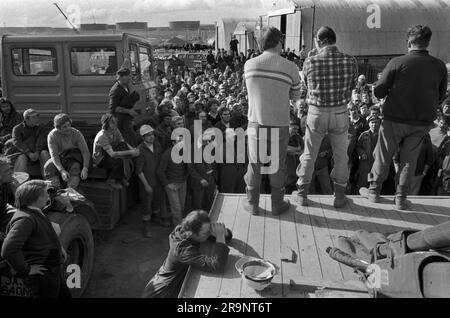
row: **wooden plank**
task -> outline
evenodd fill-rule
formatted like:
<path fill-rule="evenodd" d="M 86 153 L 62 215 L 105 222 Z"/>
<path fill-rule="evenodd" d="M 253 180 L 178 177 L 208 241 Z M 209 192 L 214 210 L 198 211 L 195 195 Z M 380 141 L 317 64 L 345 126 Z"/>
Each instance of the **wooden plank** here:
<path fill-rule="evenodd" d="M 191 298 L 195 296 L 197 289 L 200 280 L 201 272 L 190 267 L 186 276 L 184 280 L 183 285 L 180 291 L 180 295 L 183 297 Z M 210 213 L 210 217 L 213 222 L 217 221 L 220 216 L 220 212 L 224 203 L 225 196 L 221 194 L 218 194 L 215 199 Z"/>
<path fill-rule="evenodd" d="M 299 255 L 302 275 L 314 279 L 319 280 L 323 278 L 321 260 L 320 260 L 316 244 L 316 239 L 313 230 L 307 207 L 296 206 L 296 210 L 294 215 L 297 233 L 297 241 L 299 248 Z M 295 285 L 296 281 L 293 282 Z"/>
<path fill-rule="evenodd" d="M 242 203 L 246 198 L 241 196 L 238 204 L 236 208 L 237 210 L 233 230 L 233 239 L 230 245 L 230 252 L 228 258 L 227 265 L 223 274 L 222 280 L 219 293 L 219 297 L 224 298 L 239 298 L 240 295 L 242 279 L 235 268 L 235 263 L 245 255 L 247 247 L 245 242 L 247 241 L 249 227 L 250 217 L 251 214 L 243 210 Z"/>
<path fill-rule="evenodd" d="M 222 282 L 223 272 L 218 273 L 202 273 L 200 274 L 198 286 L 195 293 L 195 298 L 209 298 L 220 297 L 219 293 L 221 282 Z M 217 222 L 224 223 L 227 228 L 233 229 L 239 198 L 238 196 L 227 196 L 225 195 L 223 204 L 220 210 L 219 218 L 218 218 Z M 197 272 L 199 270 L 194 270 Z"/>
<path fill-rule="evenodd" d="M 430 216 L 434 221 L 433 225 L 444 223 L 450 221 L 450 200 L 436 200 L 427 199 L 423 200 L 417 200 L 418 202 L 416 205 L 421 212 L 422 210 L 422 214 Z M 443 201 L 447 203 L 449 207 L 445 207 L 435 204 L 439 201 Z"/>
<path fill-rule="evenodd" d="M 390 221 L 386 216 L 382 207 L 377 206 L 369 202 L 367 199 L 359 197 L 351 197 L 352 201 L 349 206 L 350 208 L 357 218 L 361 226 L 361 228 L 369 232 L 378 232 L 383 234 L 387 234 L 395 231 L 396 228 L 392 225 Z"/>
<path fill-rule="evenodd" d="M 282 297 L 283 288 L 282 287 L 283 282 L 282 278 L 281 267 L 281 240 L 279 216 L 274 216 L 271 212 L 271 197 L 267 196 L 266 199 L 266 208 L 264 232 L 265 240 L 266 244 L 264 246 L 264 259 L 274 264 L 278 268 L 278 273 L 274 277 L 271 284 L 265 289 L 261 293 L 263 297 L 278 298 Z"/>
<path fill-rule="evenodd" d="M 305 298 L 306 296 L 303 290 L 300 290 L 296 288 L 291 288 L 290 282 L 297 284 L 302 277 L 302 267 L 300 255 L 300 250 L 296 223 L 295 218 L 296 205 L 291 201 L 292 206 L 290 210 L 280 215 L 281 251 L 281 272 L 283 284 L 283 297 L 290 298 Z"/>
<path fill-rule="evenodd" d="M 333 198 L 328 196 L 319 198 L 319 201 L 321 205 L 324 218 L 325 218 L 332 241 L 334 247 L 338 247 L 338 240 L 337 242 L 339 236 L 344 236 L 348 237 L 352 235 L 354 231 L 348 230 L 346 223 L 341 219 L 340 214 L 345 212 L 345 209 L 340 210 L 336 210 L 333 206 Z M 353 269 L 348 266 L 338 263 L 340 267 L 344 280 L 358 279 L 358 276 L 355 274 Z M 335 262 L 335 261 L 330 258 L 330 261 Z"/>
<path fill-rule="evenodd" d="M 313 203 L 310 199 L 310 203 L 307 208 L 310 218 L 316 243 L 316 246 L 322 268 L 323 279 L 330 279 L 341 280 L 343 279 L 343 275 L 341 270 L 339 264 L 331 259 L 326 252 L 327 248 L 334 245 L 331 239 L 327 224 L 323 214 L 319 199 L 318 198 Z"/>
<path fill-rule="evenodd" d="M 248 233 L 246 255 L 259 258 L 264 258 L 264 252 L 265 236 L 264 234 L 266 201 L 265 196 L 261 196 L 259 205 L 261 213 L 259 216 L 250 215 L 250 221 Z M 262 298 L 262 294 L 258 292 L 251 288 L 247 284 L 243 283 L 241 285 L 241 298 Z"/>
<path fill-rule="evenodd" d="M 386 211 L 386 209 L 392 209 L 392 205 L 386 202 L 378 204 L 371 203 L 365 198 L 360 197 L 356 197 L 352 200 L 354 200 L 355 204 L 350 206 L 355 210 L 358 205 L 360 208 L 360 213 L 363 217 L 364 221 L 371 225 L 364 229 L 370 232 L 378 232 L 386 235 L 387 234 L 392 233 L 398 231 L 408 226 L 401 221 L 396 221 L 394 222 L 390 220 L 394 212 L 390 210 Z M 394 218 L 399 219 L 398 215 Z"/>

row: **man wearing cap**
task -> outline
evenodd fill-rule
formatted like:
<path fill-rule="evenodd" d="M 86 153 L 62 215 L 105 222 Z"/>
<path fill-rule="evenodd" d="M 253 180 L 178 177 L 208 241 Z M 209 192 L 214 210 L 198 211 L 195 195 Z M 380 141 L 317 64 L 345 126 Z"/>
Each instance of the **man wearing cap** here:
<path fill-rule="evenodd" d="M 382 109 L 383 121 L 380 128 L 377 145 L 374 152 L 375 160 L 368 178 L 369 188 L 361 188 L 360 194 L 375 203 L 380 201 L 381 188 L 388 175 L 393 156 L 399 151 L 400 161 L 398 184 L 395 199 L 396 209 L 403 210 L 409 208 L 406 199 L 415 170 L 422 143 L 437 116 L 437 109 L 440 103 L 444 100 L 447 87 L 447 71 L 444 62 L 430 55 L 427 50 L 433 33 L 428 26 L 417 25 L 410 28 L 407 33 L 409 54 L 390 60 L 376 84 L 374 90 L 375 96 L 380 99 L 387 97 Z"/>
<path fill-rule="evenodd" d="M 368 119 L 369 129 L 361 134 L 358 139 L 356 147 L 356 152 L 358 156 L 359 161 L 358 176 L 358 182 L 357 184 L 358 190 L 362 187 L 367 187 L 367 176 L 373 164 L 374 159 L 373 156 L 373 152 L 377 143 L 378 137 L 378 133 L 381 122 L 381 119 L 377 116 L 369 116 Z"/>
<path fill-rule="evenodd" d="M 157 177 L 157 170 L 162 154 L 162 150 L 158 143 L 155 143 L 155 131 L 150 125 L 143 125 L 139 131 L 143 141 L 139 147 L 140 155 L 136 158 L 135 165 L 136 173 L 140 181 L 139 186 L 139 192 L 142 204 L 141 208 L 143 224 L 143 235 L 149 238 L 152 236 L 151 225 L 152 215 L 158 216 L 162 223 L 163 220 L 161 210 L 166 210 L 161 208 L 164 200 L 164 193 L 161 185 Z"/>
<path fill-rule="evenodd" d="M 306 102 L 309 107 L 306 121 L 305 144 L 305 149 L 300 159 L 300 164 L 297 173 L 299 177 L 297 184 L 299 190 L 296 194 L 300 205 L 306 206 L 308 193 L 319 149 L 323 138 L 327 133 L 333 150 L 334 166 L 330 176 L 334 183 L 334 207 L 340 208 L 346 205 L 347 201 L 345 193 L 349 177 L 348 162 L 348 131 L 349 125 L 347 105 L 350 101 L 352 96 L 352 91 L 356 84 L 357 76 L 357 63 L 354 57 L 341 53 L 336 46 L 336 33 L 329 27 L 322 27 L 318 30 L 315 40 L 318 53 L 306 59 L 303 68 L 304 80 L 302 87 L 302 96 L 306 94 Z"/>
<path fill-rule="evenodd" d="M 287 177 L 286 157 L 289 138 L 290 106 L 290 100 L 300 100 L 300 77 L 295 64 L 280 56 L 284 40 L 283 33 L 274 27 L 268 27 L 263 29 L 260 40 L 264 53 L 246 62 L 245 67 L 245 81 L 248 92 L 249 109 L 248 114 L 248 150 L 250 162 L 245 177 L 247 198 L 244 202 L 245 209 L 255 215 L 259 214 L 259 207 L 262 162 L 267 162 L 267 156 L 258 156 L 258 149 L 261 143 L 265 143 L 270 146 L 275 138 L 279 150 L 272 149 L 272 165 L 279 168 L 275 171 L 268 170 L 271 188 L 272 215 L 278 215 L 290 209 L 290 203 L 284 200 L 285 184 Z"/>
<path fill-rule="evenodd" d="M 46 133 L 40 125 L 39 118 L 39 113 L 33 109 L 28 109 L 23 112 L 24 121 L 13 128 L 12 135 L 12 142 L 15 148 L 21 153 L 16 160 L 14 167 L 14 172 L 28 172 L 28 162 L 35 162 L 39 161 L 42 175 L 44 175 L 43 168 L 46 162 L 50 159 L 50 155 L 47 149 L 46 137 Z"/>
<path fill-rule="evenodd" d="M 134 132 L 132 123 L 133 119 L 138 114 L 132 109 L 140 98 L 139 94 L 135 91 L 131 91 L 130 87 L 131 73 L 129 69 L 123 67 L 117 71 L 117 79 L 110 91 L 109 96 L 110 97 L 109 106 L 110 111 L 118 120 L 118 127 L 124 138 L 127 143 L 135 147 L 139 141 L 139 139 Z"/>

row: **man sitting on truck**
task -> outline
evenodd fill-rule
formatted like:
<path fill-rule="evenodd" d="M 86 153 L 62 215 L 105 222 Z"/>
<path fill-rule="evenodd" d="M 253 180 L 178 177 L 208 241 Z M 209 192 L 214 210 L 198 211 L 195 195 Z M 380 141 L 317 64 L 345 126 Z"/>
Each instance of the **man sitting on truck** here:
<path fill-rule="evenodd" d="M 54 128 L 49 134 L 47 138 L 48 146 L 51 158 L 47 162 L 44 167 L 44 176 L 46 180 L 50 180 L 53 186 L 57 188 L 61 188 L 60 177 L 67 183 L 67 187 L 75 189 L 79 186 L 80 178 L 84 180 L 88 178 L 88 171 L 90 159 L 90 155 L 89 150 L 83 135 L 80 131 L 70 126 L 72 122 L 67 114 L 62 113 L 55 116 L 54 121 Z"/>
<path fill-rule="evenodd" d="M 20 154 L 17 158 L 14 167 L 14 172 L 28 172 L 28 162 L 39 162 L 40 164 L 42 176 L 44 175 L 43 168 L 45 163 L 51 158 L 47 149 L 46 134 L 43 127 L 39 123 L 39 113 L 35 110 L 30 108 L 23 113 L 24 121 L 13 128 L 12 135 L 12 142 L 15 148 Z"/>

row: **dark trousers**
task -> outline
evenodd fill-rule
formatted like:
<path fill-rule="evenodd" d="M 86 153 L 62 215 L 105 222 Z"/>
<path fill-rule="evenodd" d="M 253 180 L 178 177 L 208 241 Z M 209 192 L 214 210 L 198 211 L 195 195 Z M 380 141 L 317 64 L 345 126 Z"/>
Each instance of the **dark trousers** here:
<path fill-rule="evenodd" d="M 124 175 L 123 160 L 118 158 L 113 158 L 106 154 L 104 158 L 102 160 L 98 165 L 98 167 L 102 168 L 107 170 L 108 174 L 108 178 L 116 180 L 120 180 L 123 179 Z"/>
<path fill-rule="evenodd" d="M 387 120 L 383 120 L 379 132 L 377 144 L 374 151 L 374 162 L 368 179 L 371 188 L 379 190 L 386 179 L 388 175 L 393 156 L 398 152 L 400 159 L 400 165 L 398 173 L 398 185 L 405 190 L 404 196 L 408 193 L 408 188 L 415 173 L 417 161 L 421 148 L 422 143 L 425 137 L 429 132 L 430 126 L 416 126 L 398 123 Z"/>
<path fill-rule="evenodd" d="M 210 174 L 205 179 L 209 184 L 206 188 L 196 181 L 192 181 L 191 185 L 192 189 L 192 208 L 195 210 L 202 209 L 208 211 L 211 207 L 214 197 L 214 193 L 216 186 L 213 176 Z"/>
<path fill-rule="evenodd" d="M 224 163 L 219 165 L 219 177 L 220 193 L 245 193 L 245 183 L 243 179 L 246 172 L 247 167 L 243 164 L 239 163 Z"/>
<path fill-rule="evenodd" d="M 62 270 L 61 266 L 56 268 L 51 268 L 46 271 L 44 275 L 29 275 L 23 278 L 24 283 L 26 287 L 30 290 L 34 298 L 71 298 L 71 294 L 66 284 L 66 282 L 63 276 Z"/>

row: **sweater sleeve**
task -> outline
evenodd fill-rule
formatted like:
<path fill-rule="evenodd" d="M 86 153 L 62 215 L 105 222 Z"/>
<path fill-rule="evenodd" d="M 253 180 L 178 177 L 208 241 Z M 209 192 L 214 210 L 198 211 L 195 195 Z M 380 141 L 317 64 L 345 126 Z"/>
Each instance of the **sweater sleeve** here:
<path fill-rule="evenodd" d="M 24 245 L 33 231 L 33 224 L 31 220 L 27 218 L 19 218 L 15 219 L 11 225 L 1 251 L 1 255 L 8 263 L 14 270 L 20 274 L 26 274 L 29 272 L 30 268 L 29 264 L 27 263 L 23 253 L 22 249 Z"/>
<path fill-rule="evenodd" d="M 39 152 L 47 149 L 47 148 L 45 129 L 41 127 L 40 128 L 38 131 L 38 135 L 36 141 L 36 151 L 38 151 Z"/>
<path fill-rule="evenodd" d="M 395 67 L 395 59 L 394 59 L 390 61 L 389 62 L 383 71 L 381 77 L 376 83 L 374 89 L 375 98 L 381 99 L 385 98 L 388 94 L 393 84 L 396 70 Z"/>
<path fill-rule="evenodd" d="M 229 247 L 222 243 L 214 243 L 212 248 L 211 255 L 206 255 L 201 253 L 198 248 L 191 245 L 184 247 L 180 247 L 179 256 L 181 262 L 189 265 L 206 272 L 217 272 L 223 269 L 226 265 L 229 252 Z"/>
<path fill-rule="evenodd" d="M 53 162 L 57 169 L 61 172 L 64 168 L 62 165 L 61 160 L 59 156 L 59 147 L 57 141 L 57 139 L 54 134 L 54 130 L 50 132 L 47 138 L 47 141 L 50 155 Z"/>
<path fill-rule="evenodd" d="M 169 184 L 169 182 L 166 176 L 166 170 L 169 163 L 171 153 L 171 149 L 168 149 L 163 155 L 160 162 L 157 172 L 157 175 L 162 185 L 165 186 Z"/>
<path fill-rule="evenodd" d="M 443 65 L 443 78 L 440 84 L 439 89 L 439 102 L 441 102 L 445 99 L 447 90 L 448 82 L 448 75 L 446 66 L 442 63 Z"/>

